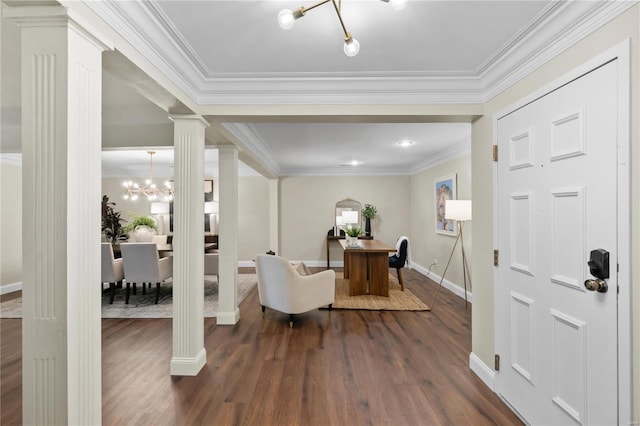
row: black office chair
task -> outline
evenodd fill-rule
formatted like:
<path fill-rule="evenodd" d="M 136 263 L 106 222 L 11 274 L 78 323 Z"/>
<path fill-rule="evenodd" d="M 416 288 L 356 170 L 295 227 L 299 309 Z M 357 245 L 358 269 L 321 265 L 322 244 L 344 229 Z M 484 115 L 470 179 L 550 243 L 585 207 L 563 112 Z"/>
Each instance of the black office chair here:
<path fill-rule="evenodd" d="M 396 254 L 389 257 L 389 268 L 396 268 L 399 283 L 401 287 L 402 291 L 404 291 L 403 279 L 402 278 L 401 269 L 404 268 L 407 259 L 408 243 L 408 239 L 405 237 L 401 237 L 398 241 L 396 245 L 397 250 Z"/>
<path fill-rule="evenodd" d="M 402 274 L 401 270 L 407 262 L 407 252 L 409 245 L 409 240 L 405 237 L 400 237 L 396 245 L 396 252 L 393 256 L 389 256 L 389 268 L 395 268 L 398 275 L 398 283 L 400 284 L 400 288 L 404 291 L 404 285 L 402 281 Z"/>

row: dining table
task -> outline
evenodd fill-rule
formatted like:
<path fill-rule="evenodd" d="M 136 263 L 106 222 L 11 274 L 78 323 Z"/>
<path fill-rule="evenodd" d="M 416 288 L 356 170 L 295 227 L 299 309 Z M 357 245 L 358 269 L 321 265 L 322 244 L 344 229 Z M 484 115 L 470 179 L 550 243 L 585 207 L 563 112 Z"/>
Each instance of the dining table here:
<path fill-rule="evenodd" d="M 157 249 L 160 257 L 165 257 L 173 255 L 173 244 L 157 244 Z M 217 243 L 204 243 L 204 252 L 209 253 L 217 249 Z"/>

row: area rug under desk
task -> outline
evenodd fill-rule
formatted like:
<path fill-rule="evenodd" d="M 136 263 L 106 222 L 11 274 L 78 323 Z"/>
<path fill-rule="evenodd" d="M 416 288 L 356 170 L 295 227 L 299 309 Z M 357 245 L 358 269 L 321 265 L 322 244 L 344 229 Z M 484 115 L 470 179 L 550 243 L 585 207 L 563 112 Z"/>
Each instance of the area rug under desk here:
<path fill-rule="evenodd" d="M 430 310 L 428 306 L 415 296 L 410 290 L 406 288 L 402 291 L 396 277 L 391 274 L 389 276 L 389 297 L 370 295 L 349 296 L 349 280 L 343 278 L 343 272 L 336 272 L 336 289 L 334 309 L 386 310 L 419 311 Z"/>
<path fill-rule="evenodd" d="M 137 295 L 130 294 L 129 304 L 125 304 L 125 288 L 117 289 L 113 305 L 109 303 L 109 291 L 104 291 L 102 298 L 102 318 L 172 318 L 172 281 L 168 280 L 161 285 L 159 303 L 155 305 L 155 286 L 146 290 L 146 295 L 142 294 L 141 285 L 137 289 Z M 205 297 L 204 302 L 204 317 L 215 317 L 218 309 L 218 283 L 215 276 L 206 276 L 204 286 Z M 22 318 L 22 298 L 16 298 L 0 303 L 0 318 Z M 238 304 L 244 300 L 247 295 L 257 284 L 256 274 L 238 274 Z"/>

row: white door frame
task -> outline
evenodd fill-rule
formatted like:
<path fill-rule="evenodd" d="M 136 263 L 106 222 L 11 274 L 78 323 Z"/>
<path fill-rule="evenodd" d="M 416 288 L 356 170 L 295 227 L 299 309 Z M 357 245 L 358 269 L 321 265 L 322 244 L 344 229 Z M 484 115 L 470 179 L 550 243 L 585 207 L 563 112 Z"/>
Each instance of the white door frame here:
<path fill-rule="evenodd" d="M 630 40 L 627 39 L 518 101 L 493 115 L 493 145 L 497 145 L 497 128 L 499 119 L 612 60 L 618 60 L 618 105 L 617 186 L 618 212 L 617 248 L 618 254 L 618 309 L 617 313 L 618 327 L 618 424 L 628 424 L 632 419 L 632 394 L 631 297 L 631 251 L 630 170 L 629 160 L 631 143 L 630 122 L 631 107 L 630 90 Z M 495 354 L 506 352 L 507 337 L 501 334 L 500 324 L 504 324 L 506 310 L 499 305 L 503 295 L 499 286 L 498 268 L 494 268 L 494 316 Z M 493 211 L 494 247 L 498 250 L 498 200 L 497 163 L 493 164 Z M 495 382 L 495 393 L 500 393 L 500 374 L 496 371 Z"/>

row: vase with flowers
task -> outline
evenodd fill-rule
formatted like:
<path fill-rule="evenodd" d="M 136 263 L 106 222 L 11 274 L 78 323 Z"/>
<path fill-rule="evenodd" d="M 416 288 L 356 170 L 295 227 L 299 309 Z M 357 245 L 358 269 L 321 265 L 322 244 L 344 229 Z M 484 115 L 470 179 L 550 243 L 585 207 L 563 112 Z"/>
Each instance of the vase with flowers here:
<path fill-rule="evenodd" d="M 136 242 L 151 242 L 157 228 L 155 221 L 151 217 L 145 216 L 136 216 L 133 220 L 127 227 L 128 232 L 132 232 L 135 237 Z"/>
<path fill-rule="evenodd" d="M 377 213 L 377 211 L 376 207 L 370 204 L 365 204 L 365 206 L 362 210 L 362 214 L 365 219 L 365 235 L 367 236 L 371 236 L 371 219 L 373 219 Z"/>

